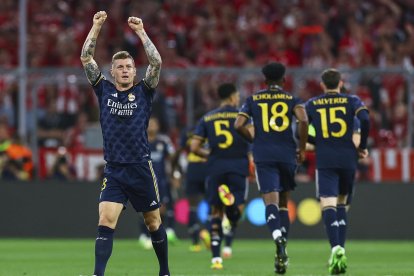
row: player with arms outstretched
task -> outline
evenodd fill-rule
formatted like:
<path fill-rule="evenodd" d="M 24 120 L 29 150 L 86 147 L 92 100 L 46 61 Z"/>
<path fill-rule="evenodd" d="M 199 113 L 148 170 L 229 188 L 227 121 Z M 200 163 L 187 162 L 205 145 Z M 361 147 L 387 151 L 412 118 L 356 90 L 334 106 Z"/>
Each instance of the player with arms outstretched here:
<path fill-rule="evenodd" d="M 235 123 L 235 127 L 239 133 L 249 141 L 253 142 L 253 156 L 256 167 L 256 177 L 259 190 L 266 206 L 265 214 L 268 227 L 276 244 L 275 273 L 285 274 L 288 264 L 288 258 L 286 250 L 287 237 L 290 225 L 287 206 L 290 191 L 294 189 L 296 185 L 294 178 L 296 166 L 304 160 L 308 126 L 308 121 L 304 107 L 300 104 L 300 100 L 284 90 L 282 87 L 284 80 L 285 66 L 279 63 L 271 63 L 263 67 L 262 72 L 266 79 L 267 89 L 259 91 L 248 98 L 242 107 Z M 298 149 L 293 137 L 292 124 L 294 115 L 298 121 L 299 145 Z M 244 126 L 249 117 L 253 119 L 254 135 Z"/>
<path fill-rule="evenodd" d="M 218 108 L 206 114 L 202 117 L 197 125 L 191 144 L 191 151 L 200 156 L 208 158 L 207 195 L 207 200 L 211 208 L 211 217 L 210 228 L 212 259 L 211 269 L 223 269 L 220 251 L 223 234 L 222 224 L 222 220 L 225 213 L 231 224 L 234 233 L 242 213 L 247 195 L 247 180 L 249 160 L 248 157 L 249 145 L 236 131 L 233 126 L 238 113 L 238 107 L 240 100 L 240 95 L 236 88 L 233 84 L 227 83 L 219 86 L 218 92 L 221 102 Z M 202 145 L 207 139 L 210 151 L 204 149 Z"/>
<path fill-rule="evenodd" d="M 104 158 L 107 162 L 104 172 L 104 177 L 100 194 L 98 232 L 95 247 L 95 266 L 94 275 L 104 275 L 105 269 L 112 252 L 114 231 L 121 212 L 129 201 L 137 212 L 143 212 L 145 222 L 150 233 L 154 249 L 159 262 L 159 275 L 170 275 L 168 265 L 168 249 L 166 232 L 161 222 L 159 209 L 160 203 L 156 178 L 152 167 L 146 130 L 151 112 L 152 101 L 155 93 L 154 89 L 158 84 L 161 67 L 161 57 L 154 45 L 145 32 L 142 20 L 136 17 L 128 17 L 128 24 L 140 38 L 149 61 L 149 65 L 144 79 L 138 83 L 133 83 L 136 73 L 135 62 L 128 52 L 122 51 L 114 54 L 112 60 L 111 74 L 114 79 L 115 84 L 105 79 L 93 57 L 99 32 L 107 16 L 105 11 L 100 11 L 93 16 L 93 25 L 84 43 L 81 54 L 81 60 L 88 80 L 91 84 L 98 98 L 100 110 L 100 120 L 104 143 Z"/>
<path fill-rule="evenodd" d="M 306 104 L 306 110 L 310 121 L 315 129 L 315 146 L 317 166 L 316 176 L 317 194 L 320 200 L 324 223 L 331 248 L 331 254 L 329 260 L 329 273 L 338 274 L 346 272 L 347 262 L 344 249 L 346 225 L 347 221 L 345 207 L 347 203 L 347 198 L 352 191 L 358 159 L 368 157 L 367 142 L 369 130 L 369 114 L 367 108 L 357 96 L 346 94 L 339 92 L 342 86 L 341 75 L 336 69 L 328 69 L 323 72 L 321 86 L 325 94 L 310 99 Z M 353 143 L 355 115 L 360 123 L 360 141 L 358 147 Z"/>

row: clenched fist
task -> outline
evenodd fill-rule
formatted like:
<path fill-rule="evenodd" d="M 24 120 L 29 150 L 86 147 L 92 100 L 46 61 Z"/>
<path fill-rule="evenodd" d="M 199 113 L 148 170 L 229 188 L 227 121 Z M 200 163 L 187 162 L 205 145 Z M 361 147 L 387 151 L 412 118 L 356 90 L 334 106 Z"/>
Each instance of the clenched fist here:
<path fill-rule="evenodd" d="M 93 24 L 95 24 L 99 26 L 102 26 L 107 17 L 107 15 L 105 11 L 100 11 L 96 13 L 93 18 Z"/>
<path fill-rule="evenodd" d="M 142 31 L 143 29 L 143 24 L 142 19 L 135 17 L 129 17 L 128 20 L 128 24 L 132 30 L 137 31 Z"/>

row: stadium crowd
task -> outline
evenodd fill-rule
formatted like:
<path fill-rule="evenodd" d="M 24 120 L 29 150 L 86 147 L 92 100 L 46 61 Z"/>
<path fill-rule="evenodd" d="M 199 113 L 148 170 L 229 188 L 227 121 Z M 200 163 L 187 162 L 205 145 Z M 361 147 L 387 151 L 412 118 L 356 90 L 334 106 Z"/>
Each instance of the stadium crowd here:
<path fill-rule="evenodd" d="M 413 70 L 414 54 L 414 3 L 407 0 L 298 0 L 294 1 L 248 0 L 144 0 L 140 1 L 122 0 L 82 1 L 78 0 L 28 1 L 28 29 L 27 44 L 29 68 L 65 67 L 81 68 L 79 57 L 82 45 L 91 24 L 90 19 L 97 10 L 108 10 L 108 24 L 102 30 L 95 55 L 98 64 L 106 68 L 110 66 L 111 54 L 119 50 L 128 50 L 134 57 L 138 67 L 146 61 L 145 53 L 139 45 L 140 41 L 127 26 L 126 17 L 133 15 L 142 17 L 147 30 L 163 58 L 163 68 L 221 67 L 258 68 L 270 61 L 280 61 L 290 68 L 298 67 L 321 70 L 330 67 L 346 70 L 372 66 L 387 69 L 404 68 L 409 71 Z M 28 116 L 37 115 L 38 144 L 42 147 L 84 147 L 84 129 L 98 121 L 97 102 L 90 87 L 73 76 L 57 73 L 55 83 L 44 85 L 38 90 L 36 107 L 29 96 L 26 109 Z M 371 124 L 370 147 L 402 147 L 407 145 L 408 107 L 407 81 L 402 75 L 391 73 L 380 75 L 367 73 L 360 76 L 355 86 L 348 83 L 349 90 L 359 95 L 370 108 Z M 179 131 L 186 126 L 185 98 L 186 78 L 172 74 L 161 75 L 154 112 L 160 120 L 162 130 L 170 134 L 176 143 Z M 12 70 L 18 67 L 18 1 L 2 0 L 0 6 L 0 70 Z M 17 127 L 18 78 L 11 72 L 0 76 L 0 139 L 0 143 L 15 135 Z M 210 75 L 198 77 L 194 84 L 196 113 L 201 114 L 217 105 L 216 88 L 222 77 Z M 288 75 L 286 88 L 305 100 L 320 93 L 319 80 L 316 76 L 298 80 Z M 245 96 L 261 87 L 262 78 L 253 78 L 243 82 L 240 88 Z M 34 73 L 29 78 L 29 86 L 39 75 Z M 35 129 L 28 119 L 29 132 Z"/>

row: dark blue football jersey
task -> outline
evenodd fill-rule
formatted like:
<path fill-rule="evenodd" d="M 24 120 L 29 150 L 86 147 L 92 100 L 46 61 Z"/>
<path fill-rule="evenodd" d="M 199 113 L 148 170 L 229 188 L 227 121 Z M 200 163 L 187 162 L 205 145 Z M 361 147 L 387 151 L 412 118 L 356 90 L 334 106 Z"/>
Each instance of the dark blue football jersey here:
<path fill-rule="evenodd" d="M 168 182 L 167 171 L 167 167 L 168 157 L 174 155 L 175 149 L 169 137 L 164 135 L 158 135 L 154 141 L 149 142 L 149 145 L 151 153 L 152 165 L 156 176 L 159 183 L 164 182 L 164 183 Z"/>
<path fill-rule="evenodd" d="M 208 145 L 211 151 L 208 160 L 208 174 L 212 175 L 228 173 L 235 173 L 243 175 L 248 175 L 248 158 L 249 144 L 238 134 L 234 128 L 234 123 L 238 113 L 238 111 L 235 107 L 225 106 L 216 109 L 204 115 L 198 123 L 195 131 L 194 136 L 204 140 L 208 139 Z"/>
<path fill-rule="evenodd" d="M 315 144 L 315 138 L 316 132 L 314 127 L 313 124 L 309 124 L 308 133 L 308 143 Z M 360 126 L 360 122 L 359 120 L 355 115 L 354 119 L 353 132 L 359 134 L 360 134 L 361 131 Z"/>
<path fill-rule="evenodd" d="M 245 102 L 240 110 L 239 114 L 247 117 L 252 118 L 255 132 L 253 144 L 253 154 L 255 162 L 280 162 L 296 164 L 296 144 L 293 135 L 292 124 L 295 108 L 300 107 L 300 100 L 279 87 L 273 90 L 268 89 L 259 91 L 247 98 Z"/>
<path fill-rule="evenodd" d="M 317 168 L 334 168 L 355 169 L 357 164 L 357 152 L 354 144 L 352 140 L 352 136 L 355 131 L 355 116 L 361 110 L 366 108 L 363 102 L 356 96 L 346 94 L 334 93 L 327 93 L 308 100 L 306 104 L 306 110 L 309 118 L 309 122 L 315 127 L 315 147 L 317 163 Z"/>
<path fill-rule="evenodd" d="M 126 91 L 118 91 L 113 83 L 103 78 L 101 78 L 93 87 L 98 99 L 100 110 L 100 121 L 102 130 L 104 145 L 104 158 L 107 162 L 128 163 L 135 163 L 150 159 L 150 151 L 147 136 L 147 129 L 155 90 L 149 87 L 143 80 Z"/>

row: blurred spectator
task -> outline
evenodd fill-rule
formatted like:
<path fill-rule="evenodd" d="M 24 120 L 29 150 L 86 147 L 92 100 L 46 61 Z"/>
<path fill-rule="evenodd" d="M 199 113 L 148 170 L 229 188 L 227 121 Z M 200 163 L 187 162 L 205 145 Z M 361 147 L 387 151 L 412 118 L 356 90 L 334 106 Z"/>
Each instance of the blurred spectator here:
<path fill-rule="evenodd" d="M 0 124 L 0 171 L 1 179 L 10 180 L 28 180 L 32 178 L 34 168 L 32 158 L 32 153 L 30 149 L 22 144 L 20 142 L 17 138 L 11 140 L 7 125 L 3 124 Z"/>
<path fill-rule="evenodd" d="M 73 149 L 73 148 L 77 149 L 81 149 L 84 148 L 85 142 L 85 132 L 87 128 L 88 124 L 88 115 L 83 112 L 78 114 L 77 120 L 75 125 L 68 130 L 65 135 L 64 144 L 67 148 Z"/>
<path fill-rule="evenodd" d="M 299 1 L 242 0 L 226 1 L 222 0 L 162 1 L 144 0 L 86 1 L 66 0 L 28 1 L 28 64 L 29 68 L 56 67 L 74 67 L 80 70 L 79 53 L 91 23 L 90 19 L 97 10 L 107 10 L 110 24 L 104 26 L 97 42 L 100 46 L 96 50 L 95 57 L 106 77 L 113 51 L 128 50 L 134 57 L 138 67 L 146 57 L 139 41 L 126 25 L 126 17 L 133 15 L 142 15 L 147 31 L 163 56 L 163 68 L 176 68 L 193 70 L 193 66 L 208 67 L 234 67 L 247 69 L 260 67 L 271 60 L 285 63 L 289 68 L 300 67 L 319 70 L 330 66 L 350 70 L 371 66 L 389 70 L 405 68 L 408 72 L 414 72 L 414 2 L 405 0 L 361 0 L 349 1 L 329 0 Z M 27 97 L 28 133 L 32 128 L 32 119 L 38 122 L 38 144 L 44 147 L 57 147 L 63 145 L 73 148 L 84 146 L 84 134 L 87 123 L 98 122 L 97 99 L 89 85 L 81 82 L 79 75 L 57 71 L 49 78 L 55 82 L 42 85 L 38 90 L 37 107 L 33 105 L 31 96 Z M 351 74 L 347 75 L 347 89 L 359 95 L 370 109 L 371 126 L 370 147 L 405 147 L 408 143 L 408 85 L 406 76 L 394 73 L 376 74 Z M 153 112 L 160 119 L 161 129 L 173 136 L 188 124 L 186 90 L 192 88 L 194 101 L 194 113 L 207 111 L 217 105 L 216 86 L 223 81 L 237 81 L 242 96 L 247 96 L 261 88 L 264 82 L 259 73 L 245 73 L 239 76 L 226 72 L 192 75 L 169 73 L 161 76 Z M 13 72 L 18 62 L 18 1 L 2 0 L 0 7 L 0 120 L 12 130 L 17 130 L 18 114 L 17 73 Z M 295 75 L 287 73 L 286 88 L 305 100 L 320 93 L 319 75 Z M 45 75 L 36 72 L 29 75 L 28 92 Z M 31 117 L 35 109 L 37 117 Z M 12 172 L 16 164 L 11 164 Z"/>
<path fill-rule="evenodd" d="M 76 172 L 75 168 L 69 163 L 66 147 L 59 147 L 56 155 L 55 160 L 48 174 L 48 178 L 50 179 L 59 180 L 75 180 L 76 178 Z"/>
<path fill-rule="evenodd" d="M 56 102 L 51 101 L 48 105 L 45 115 L 39 120 L 37 133 L 38 141 L 39 145 L 46 147 L 56 147 L 62 145 L 63 143 L 65 133 L 64 131 L 67 127 L 67 123 L 64 118 L 64 116 L 58 113 L 56 107 Z"/>
<path fill-rule="evenodd" d="M 170 58 L 165 61 L 164 67 L 187 67 L 193 64 L 200 66 L 243 66 L 248 59 L 247 55 L 252 51 L 256 57 L 254 61 L 257 66 L 262 65 L 264 61 L 277 60 L 285 63 L 289 66 L 322 66 L 322 63 L 335 64 L 336 60 L 348 55 L 351 66 L 381 65 L 390 53 L 395 53 L 404 64 L 410 64 L 413 58 L 413 14 L 413 5 L 408 1 L 386 0 L 331 1 L 270 1 L 266 0 L 250 1 L 218 1 L 208 0 L 186 1 L 166 0 L 162 1 L 142 0 L 138 4 L 132 0 L 114 1 L 53 1 L 40 0 L 35 2 L 29 1 L 29 64 L 34 67 L 53 66 L 79 66 L 78 53 L 90 24 L 89 19 L 96 10 L 108 10 L 110 23 L 103 28 L 102 35 L 98 41 L 100 53 L 96 53 L 99 64 L 108 60 L 108 53 L 116 51 L 114 45 L 121 45 L 135 56 L 138 65 L 144 52 L 136 45 L 140 42 L 128 31 L 124 31 L 126 18 L 132 15 L 141 14 L 150 34 L 160 46 L 160 52 Z M 0 8 L 0 47 L 5 50 L 0 53 L 0 60 L 5 60 L 7 64 L 16 64 L 17 56 L 17 40 L 15 34 L 18 26 L 16 1 L 4 0 Z"/>
<path fill-rule="evenodd" d="M 393 134 L 394 134 L 397 141 L 397 145 L 400 147 L 406 147 L 408 142 L 407 140 L 408 136 L 408 117 L 407 104 L 406 104 L 402 102 L 398 102 L 394 108 L 392 118 L 392 128 Z"/>

